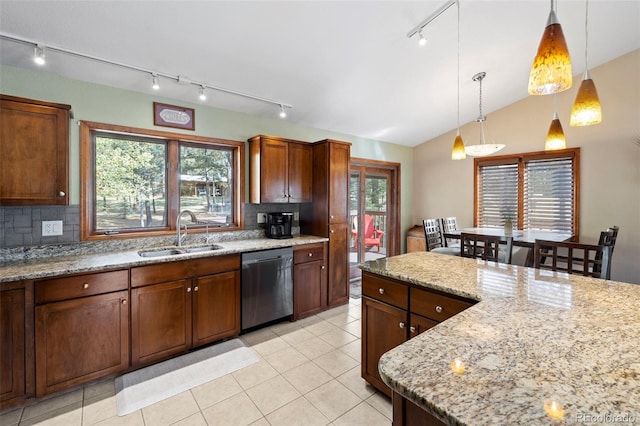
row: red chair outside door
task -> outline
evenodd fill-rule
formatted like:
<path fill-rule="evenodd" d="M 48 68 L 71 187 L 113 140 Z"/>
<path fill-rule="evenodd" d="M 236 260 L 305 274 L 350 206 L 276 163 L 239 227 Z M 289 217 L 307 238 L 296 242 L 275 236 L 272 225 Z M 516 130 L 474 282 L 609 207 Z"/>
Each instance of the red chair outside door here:
<path fill-rule="evenodd" d="M 384 234 L 384 231 L 375 228 L 374 224 L 373 217 L 365 213 L 364 218 L 364 241 L 365 249 L 371 247 L 376 247 L 376 251 L 379 252 L 382 242 L 382 238 Z M 352 229 L 352 233 L 354 238 L 354 248 L 357 249 L 358 247 L 358 241 L 357 222 L 358 221 L 354 220 L 354 229 Z"/>

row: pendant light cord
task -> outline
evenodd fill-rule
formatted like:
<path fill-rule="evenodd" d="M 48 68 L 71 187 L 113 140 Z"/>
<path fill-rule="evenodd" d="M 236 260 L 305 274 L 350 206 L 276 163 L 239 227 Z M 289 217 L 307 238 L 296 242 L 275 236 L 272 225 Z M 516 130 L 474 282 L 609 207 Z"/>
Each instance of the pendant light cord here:
<path fill-rule="evenodd" d="M 459 1 L 460 0 L 456 1 L 457 11 L 457 120 L 458 134 L 460 130 L 460 12 Z"/>
<path fill-rule="evenodd" d="M 585 71 L 588 70 L 588 65 L 587 61 L 588 55 L 587 56 L 588 46 L 588 8 L 589 4 L 588 0 L 586 0 L 585 21 Z"/>

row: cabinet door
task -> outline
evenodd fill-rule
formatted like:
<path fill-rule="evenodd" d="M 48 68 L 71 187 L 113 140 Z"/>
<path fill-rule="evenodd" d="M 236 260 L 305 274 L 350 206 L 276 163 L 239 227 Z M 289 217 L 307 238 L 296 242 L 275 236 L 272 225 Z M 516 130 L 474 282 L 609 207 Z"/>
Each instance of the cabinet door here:
<path fill-rule="evenodd" d="M 364 379 L 386 395 L 391 397 L 391 390 L 383 382 L 378 372 L 378 363 L 380 358 L 384 353 L 406 341 L 407 337 L 407 311 L 364 297 L 362 301 L 362 351 L 361 374 Z"/>
<path fill-rule="evenodd" d="M 409 338 L 412 338 L 418 335 L 432 327 L 438 324 L 438 322 L 432 320 L 422 316 L 411 313 L 410 317 L 409 332 Z"/>
<path fill-rule="evenodd" d="M 191 343 L 191 280 L 182 280 L 131 289 L 131 297 L 132 321 L 131 325 L 132 343 L 132 365 L 135 366 L 162 359 L 187 350 Z"/>
<path fill-rule="evenodd" d="M 66 205 L 68 201 L 68 171 L 69 117 L 68 106 L 55 107 L 54 104 L 41 104 L 25 99 L 24 102 L 16 101 L 3 97 L 0 102 L 2 121 L 0 128 L 0 205 Z"/>
<path fill-rule="evenodd" d="M 193 346 L 198 346 L 240 334 L 240 274 L 238 270 L 209 276 L 201 277 L 194 280 L 193 295 Z"/>
<path fill-rule="evenodd" d="M 124 370 L 128 368 L 129 352 L 129 312 L 127 303 L 128 295 L 127 290 L 111 293 L 41 305 L 36 307 L 36 396 L 41 396 Z"/>
<path fill-rule="evenodd" d="M 348 260 L 349 252 L 348 248 L 349 230 L 349 226 L 346 222 L 342 224 L 334 224 L 329 226 L 329 244 L 328 263 L 329 267 L 328 288 L 328 302 L 329 306 L 341 304 L 347 302 L 349 297 L 349 277 Z"/>
<path fill-rule="evenodd" d="M 312 179 L 313 153 L 311 145 L 295 143 L 289 143 L 288 150 L 288 188 L 289 202 L 296 203 L 304 203 L 312 201 Z"/>
<path fill-rule="evenodd" d="M 324 260 L 318 260 L 294 265 L 293 279 L 294 281 L 294 318 L 297 319 L 317 313 L 323 310 L 326 305 L 326 293 L 327 271 Z"/>
<path fill-rule="evenodd" d="M 350 150 L 350 146 L 345 144 L 331 143 L 329 147 L 329 183 L 330 193 L 328 206 L 329 210 L 329 223 L 337 223 L 348 222 L 349 184 Z"/>
<path fill-rule="evenodd" d="M 17 289 L 0 292 L 0 401 L 5 401 L 25 395 L 25 293 L 24 289 Z"/>
<path fill-rule="evenodd" d="M 261 142 L 260 165 L 261 172 L 260 183 L 260 202 L 265 203 L 269 202 L 276 203 L 288 203 L 288 173 L 287 169 L 288 157 L 288 143 L 269 139 L 265 139 Z"/>

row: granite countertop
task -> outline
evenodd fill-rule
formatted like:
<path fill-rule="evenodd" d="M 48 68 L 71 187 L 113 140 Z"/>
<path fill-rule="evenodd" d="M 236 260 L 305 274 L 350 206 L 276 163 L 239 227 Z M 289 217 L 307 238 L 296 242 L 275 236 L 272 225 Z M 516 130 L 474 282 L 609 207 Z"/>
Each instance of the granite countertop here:
<path fill-rule="evenodd" d="M 363 263 L 362 270 L 477 300 L 477 304 L 388 352 L 380 359 L 379 370 L 383 379 L 392 389 L 447 423 L 475 425 L 515 424 L 640 423 L 640 285 L 616 282 L 425 252 L 417 252 Z"/>
<path fill-rule="evenodd" d="M 278 239 L 258 238 L 211 242 L 212 245 L 221 246 L 216 250 L 212 251 L 153 257 L 141 257 L 138 249 L 100 253 L 46 257 L 40 257 L 4 262 L 0 262 L 0 283 L 28 279 L 35 279 L 67 274 L 99 271 L 108 269 L 121 268 L 157 263 L 169 262 L 202 257 L 216 256 L 277 248 L 328 241 L 328 238 L 305 235 L 300 235 L 289 239 Z M 197 247 L 203 244 L 192 244 Z M 165 246 L 170 249 L 176 246 Z M 190 247 L 187 243 L 184 247 Z"/>

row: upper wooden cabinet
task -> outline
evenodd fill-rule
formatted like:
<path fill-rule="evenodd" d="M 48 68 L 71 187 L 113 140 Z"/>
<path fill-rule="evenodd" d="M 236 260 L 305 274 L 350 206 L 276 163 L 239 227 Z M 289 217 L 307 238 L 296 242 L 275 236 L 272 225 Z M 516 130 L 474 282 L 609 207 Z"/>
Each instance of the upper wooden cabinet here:
<path fill-rule="evenodd" d="M 71 106 L 0 95 L 0 114 L 2 121 L 0 128 L 0 205 L 68 205 L 69 122 Z"/>
<path fill-rule="evenodd" d="M 312 201 L 312 169 L 313 155 L 312 146 L 306 143 L 268 136 L 259 135 L 249 139 L 250 149 L 250 203 L 306 203 Z"/>

